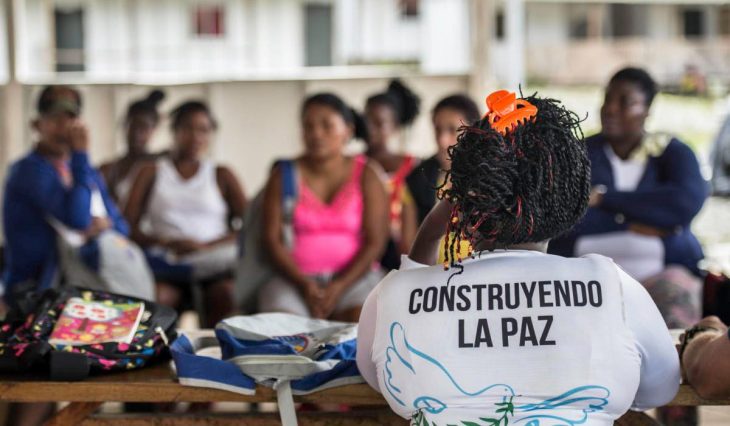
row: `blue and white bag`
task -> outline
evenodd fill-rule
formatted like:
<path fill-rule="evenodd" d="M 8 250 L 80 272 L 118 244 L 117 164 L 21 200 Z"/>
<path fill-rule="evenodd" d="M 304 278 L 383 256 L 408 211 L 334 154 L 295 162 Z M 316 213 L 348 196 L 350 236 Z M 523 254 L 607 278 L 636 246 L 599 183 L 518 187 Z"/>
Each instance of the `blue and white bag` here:
<path fill-rule="evenodd" d="M 249 316 L 238 316 L 223 320 L 216 327 L 217 342 L 211 338 L 203 338 L 192 341 L 182 334 L 171 347 L 179 381 L 185 385 L 216 388 L 253 396 L 257 383 L 276 389 L 282 423 L 286 426 L 297 424 L 292 395 L 310 393 L 333 387 L 364 382 L 356 366 L 356 346 L 357 324 L 314 319 L 283 313 L 267 313 Z M 221 358 L 203 355 L 211 346 L 220 345 Z"/>

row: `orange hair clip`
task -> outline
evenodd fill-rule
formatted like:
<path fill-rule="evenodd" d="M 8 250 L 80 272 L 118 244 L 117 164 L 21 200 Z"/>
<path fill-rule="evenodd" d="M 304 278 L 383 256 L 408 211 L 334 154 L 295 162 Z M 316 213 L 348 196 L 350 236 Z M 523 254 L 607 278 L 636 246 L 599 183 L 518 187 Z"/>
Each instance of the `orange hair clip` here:
<path fill-rule="evenodd" d="M 493 128 L 503 135 L 531 119 L 537 114 L 537 107 L 523 99 L 517 99 L 515 93 L 504 90 L 498 90 L 487 96 L 486 103 L 489 110 L 485 116 Z"/>

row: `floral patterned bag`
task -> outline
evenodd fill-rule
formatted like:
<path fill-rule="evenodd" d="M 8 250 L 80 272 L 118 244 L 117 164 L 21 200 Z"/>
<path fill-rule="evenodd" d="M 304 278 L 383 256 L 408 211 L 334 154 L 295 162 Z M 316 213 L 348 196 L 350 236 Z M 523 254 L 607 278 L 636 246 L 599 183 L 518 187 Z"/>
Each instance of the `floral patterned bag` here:
<path fill-rule="evenodd" d="M 79 288 L 47 289 L 40 293 L 31 293 L 23 300 L 18 301 L 17 305 L 0 325 L 0 371 L 14 371 L 47 370 L 52 380 L 81 380 L 91 374 L 140 368 L 169 356 L 168 346 L 174 338 L 177 315 L 173 309 L 150 302 L 126 296 Z M 89 345 L 54 345 L 49 343 L 49 338 L 68 300 L 73 297 L 107 304 L 144 303 L 144 311 L 130 343 L 111 342 Z"/>

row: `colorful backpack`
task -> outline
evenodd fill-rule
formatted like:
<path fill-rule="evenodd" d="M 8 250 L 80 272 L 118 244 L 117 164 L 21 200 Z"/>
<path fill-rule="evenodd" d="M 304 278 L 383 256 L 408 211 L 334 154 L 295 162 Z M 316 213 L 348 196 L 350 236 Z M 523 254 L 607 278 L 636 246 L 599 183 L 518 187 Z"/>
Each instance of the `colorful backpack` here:
<path fill-rule="evenodd" d="M 136 298 L 92 290 L 70 287 L 59 289 L 49 289 L 39 293 L 28 293 L 24 299 L 16 301 L 16 305 L 0 325 L 0 372 L 12 372 L 47 369 L 52 380 L 81 380 L 91 374 L 140 368 L 169 356 L 168 346 L 176 336 L 175 327 L 178 314 L 171 308 Z M 115 304 L 144 303 L 144 311 L 130 343 L 118 343 L 114 342 L 86 345 L 73 345 L 49 344 L 49 338 L 68 300 L 73 297 L 105 304 Z"/>

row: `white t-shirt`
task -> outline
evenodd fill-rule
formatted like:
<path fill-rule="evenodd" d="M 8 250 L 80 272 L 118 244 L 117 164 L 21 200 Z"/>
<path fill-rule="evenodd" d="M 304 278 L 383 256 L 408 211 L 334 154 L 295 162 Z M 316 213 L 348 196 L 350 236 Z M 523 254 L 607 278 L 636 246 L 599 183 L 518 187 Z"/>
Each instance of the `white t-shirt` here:
<path fill-rule="evenodd" d="M 404 257 L 401 270 L 392 272 L 371 292 L 361 315 L 358 340 L 358 367 L 370 385 L 381 392 L 396 413 L 421 425 L 422 417 L 431 424 L 490 424 L 507 419 L 510 424 L 535 426 L 584 424 L 610 425 L 631 407 L 642 409 L 663 405 L 675 396 L 680 382 L 679 360 L 672 340 L 657 308 L 643 287 L 603 256 L 591 255 L 581 258 L 565 258 L 532 251 L 497 251 L 463 263 L 463 272 L 457 275 L 438 266 L 422 266 Z"/>
<path fill-rule="evenodd" d="M 575 256 L 581 256 L 591 253 L 598 253 L 611 258 L 631 276 L 638 280 L 643 281 L 658 274 L 664 270 L 665 249 L 661 238 L 654 236 L 649 236 L 627 231 L 582 236 L 577 239 L 575 247 Z M 631 157 L 625 160 L 618 157 L 610 146 L 606 143 L 604 150 L 611 165 L 615 190 L 628 192 L 636 190 L 646 169 L 647 157 L 639 155 Z"/>

